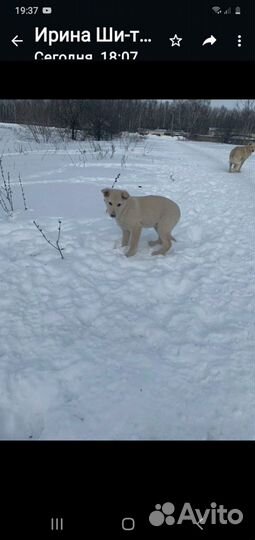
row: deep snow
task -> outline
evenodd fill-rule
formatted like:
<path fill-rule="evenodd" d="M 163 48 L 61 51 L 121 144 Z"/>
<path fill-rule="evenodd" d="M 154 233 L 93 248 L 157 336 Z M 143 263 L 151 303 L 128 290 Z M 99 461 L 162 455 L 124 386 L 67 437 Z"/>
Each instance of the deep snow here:
<path fill-rule="evenodd" d="M 95 151 L 92 143 L 76 142 L 34 143 L 23 126 L 0 124 L 0 154 L 5 172 L 11 172 L 15 212 L 8 218 L 0 208 L 0 439 L 151 439 L 254 439 L 254 282 L 254 155 L 245 163 L 240 174 L 228 174 L 228 156 L 232 147 L 224 144 L 179 141 L 172 138 L 151 136 L 138 142 L 114 141 L 115 151 L 112 157 L 111 143 L 101 142 L 101 150 Z M 147 241 L 155 237 L 154 230 L 144 230 L 135 257 L 126 258 L 120 244 L 120 230 L 106 214 L 100 189 L 111 185 L 119 172 L 118 187 L 125 188 L 133 195 L 156 194 L 168 196 L 181 207 L 182 217 L 174 232 L 177 242 L 165 257 L 152 257 Z M 59 217 L 62 221 L 61 244 L 64 248 L 64 260 L 42 237 L 33 224 L 35 218 L 52 242 L 56 240 Z M 24 212 L 18 180 L 20 172 L 29 210 Z"/>

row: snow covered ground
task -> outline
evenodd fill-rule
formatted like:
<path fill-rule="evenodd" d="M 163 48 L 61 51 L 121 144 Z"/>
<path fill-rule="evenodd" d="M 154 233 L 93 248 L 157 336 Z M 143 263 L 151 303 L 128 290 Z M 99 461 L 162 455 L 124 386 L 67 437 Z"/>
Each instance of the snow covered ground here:
<path fill-rule="evenodd" d="M 114 147 L 103 141 L 98 149 L 94 143 L 53 141 L 36 144 L 24 129 L 14 125 L 0 124 L 0 154 L 5 173 L 9 172 L 13 186 L 14 214 L 8 218 L 0 208 L 0 439 L 108 439 L 112 440 L 217 439 L 254 439 L 254 284 L 251 279 L 254 274 L 254 155 L 245 163 L 240 174 L 228 174 L 229 145 L 174 140 L 168 137 L 150 137 L 139 142 L 114 141 Z M 119 172 L 118 186 L 126 189 L 133 195 L 158 194 L 170 197 L 180 205 L 182 217 L 174 232 L 177 242 L 165 257 L 152 257 L 148 241 L 156 236 L 154 230 L 144 230 L 138 252 L 134 257 L 126 258 L 120 244 L 120 231 L 113 220 L 106 215 L 101 189 L 111 185 Z M 33 224 L 34 218 L 53 242 L 57 236 L 58 219 L 62 220 L 61 244 L 65 260 L 47 243 Z M 22 178 L 28 209 L 25 213 L 18 181 L 19 172 Z"/>

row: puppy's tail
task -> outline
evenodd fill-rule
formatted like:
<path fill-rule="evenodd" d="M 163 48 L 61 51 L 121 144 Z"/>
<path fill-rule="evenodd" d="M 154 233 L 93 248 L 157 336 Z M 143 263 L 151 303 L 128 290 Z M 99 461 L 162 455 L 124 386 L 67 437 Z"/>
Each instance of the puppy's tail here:
<path fill-rule="evenodd" d="M 175 242 L 177 242 L 175 238 L 171 235 L 169 236 L 171 236 L 171 240 Z"/>

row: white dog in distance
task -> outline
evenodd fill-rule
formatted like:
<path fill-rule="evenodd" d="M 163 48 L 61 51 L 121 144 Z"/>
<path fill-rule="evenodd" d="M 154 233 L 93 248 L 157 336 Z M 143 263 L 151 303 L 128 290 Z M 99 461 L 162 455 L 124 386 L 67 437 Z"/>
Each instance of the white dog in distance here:
<path fill-rule="evenodd" d="M 247 144 L 249 145 L 243 146 L 238 146 L 232 149 L 230 153 L 229 160 L 229 172 L 240 172 L 240 170 L 244 162 L 255 150 L 255 144 L 251 143 Z"/>

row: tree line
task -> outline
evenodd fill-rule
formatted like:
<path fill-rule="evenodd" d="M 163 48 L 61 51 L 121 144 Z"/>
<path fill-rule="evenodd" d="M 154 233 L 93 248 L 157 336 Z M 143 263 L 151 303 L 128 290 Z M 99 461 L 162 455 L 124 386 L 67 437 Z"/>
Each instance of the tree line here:
<path fill-rule="evenodd" d="M 62 128 L 68 132 L 73 140 L 77 139 L 77 134 L 82 132 L 85 137 L 90 136 L 98 140 L 110 138 L 124 131 L 133 132 L 149 129 L 164 129 L 171 133 L 184 131 L 188 135 L 207 134 L 210 128 L 215 128 L 227 134 L 235 133 L 250 135 L 255 133 L 255 100 L 247 100 L 240 102 L 234 109 L 229 109 L 223 106 L 219 107 L 212 107 L 210 100 L 175 100 L 171 101 L 161 100 L 82 100 L 71 99 L 67 100 L 0 100 L 0 122 L 4 122 Z"/>

